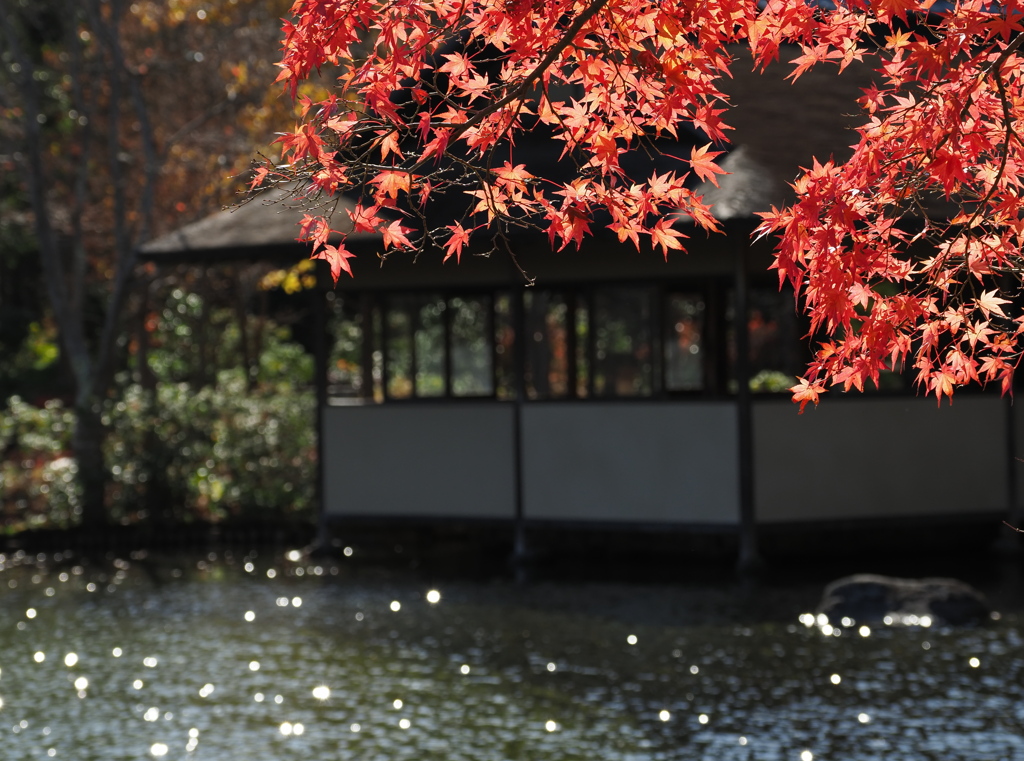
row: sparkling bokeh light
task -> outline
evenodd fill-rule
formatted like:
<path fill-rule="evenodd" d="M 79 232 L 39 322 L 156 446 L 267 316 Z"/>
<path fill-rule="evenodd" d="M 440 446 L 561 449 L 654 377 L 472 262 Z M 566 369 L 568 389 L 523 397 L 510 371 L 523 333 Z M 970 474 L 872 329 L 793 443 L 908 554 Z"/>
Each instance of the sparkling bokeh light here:
<path fill-rule="evenodd" d="M 37 562 L 0 561 L 0 593 L 13 616 L 0 620 L 0 718 L 6 757 L 106 761 L 112 757 L 288 760 L 302 758 L 461 759 L 503 758 L 512 761 L 698 761 L 860 759 L 969 761 L 1019 757 L 1024 726 L 1020 615 L 1007 612 L 989 628 L 953 630 L 923 616 L 874 627 L 850 619 L 831 622 L 797 609 L 785 620 L 733 622 L 724 614 L 693 614 L 684 591 L 662 587 L 633 587 L 618 605 L 616 588 L 547 584 L 540 590 L 454 582 L 441 593 L 417 580 L 367 581 L 341 572 L 329 562 L 317 565 L 301 554 L 270 564 L 258 555 L 160 560 L 144 570 L 134 557 L 108 567 L 81 562 L 76 573 Z"/>

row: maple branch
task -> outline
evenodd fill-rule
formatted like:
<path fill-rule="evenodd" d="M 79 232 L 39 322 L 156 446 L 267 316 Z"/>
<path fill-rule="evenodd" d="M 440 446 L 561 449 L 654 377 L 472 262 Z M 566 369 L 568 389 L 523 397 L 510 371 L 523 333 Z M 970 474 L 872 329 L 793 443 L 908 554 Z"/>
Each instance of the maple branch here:
<path fill-rule="evenodd" d="M 530 276 L 527 272 L 521 265 L 510 242 L 507 237 L 503 232 L 498 232 L 497 237 L 502 243 L 504 249 L 526 283 L 528 287 L 534 285 L 536 280 L 535 276 Z"/>
<path fill-rule="evenodd" d="M 973 224 L 979 217 L 989 201 L 994 197 L 999 182 L 1004 175 L 1009 157 L 1011 142 L 1015 137 L 1019 143 L 1020 139 L 1014 129 L 1008 94 L 1001 73 L 1002 65 L 1008 60 L 1010 53 L 1024 43 L 1024 35 L 1018 35 L 989 70 L 988 74 L 993 77 L 998 93 L 1003 114 L 1004 128 L 1004 144 L 1000 154 L 1000 163 L 996 173 L 991 182 L 991 186 L 984 197 L 979 203 L 967 225 L 968 232 L 973 228 Z"/>
<path fill-rule="evenodd" d="M 484 118 L 525 95 L 533 85 L 570 44 L 588 21 L 592 18 L 607 4 L 608 0 L 593 0 L 589 6 L 582 12 L 566 30 L 562 37 L 552 46 L 544 57 L 515 89 L 500 99 L 484 107 L 465 122 L 437 125 L 437 128 L 452 128 L 454 133 L 449 142 L 456 140 L 467 130 L 479 124 Z"/>
<path fill-rule="evenodd" d="M 983 68 L 981 75 L 992 77 L 996 87 L 1003 118 L 1003 144 L 999 152 L 999 164 L 988 189 L 980 199 L 976 201 L 976 206 L 971 216 L 963 226 L 968 241 L 977 235 L 976 223 L 987 210 L 987 205 L 995 196 L 1000 181 L 1005 175 L 1013 140 L 1021 142 L 1020 137 L 1014 129 L 1009 96 L 1002 75 L 1002 69 L 1012 54 L 1024 44 L 1024 34 L 1018 34 L 999 56 Z M 969 291 L 974 298 L 978 298 L 980 285 L 969 276 L 957 284 L 954 293 L 959 301 L 966 301 L 965 293 Z M 929 283 L 924 293 L 933 295 L 940 289 L 937 283 Z M 961 262 L 952 265 L 956 270 L 969 265 L 966 250 Z M 961 120 L 967 115 L 971 102 L 969 95 L 960 115 Z M 952 132 L 946 134 L 939 146 L 951 140 Z M 977 237 L 978 243 L 983 244 L 981 238 Z M 948 300 L 948 295 L 944 295 L 943 301 Z"/>
<path fill-rule="evenodd" d="M 998 57 L 983 67 L 975 81 L 975 88 L 979 86 L 982 79 L 986 76 L 990 75 L 993 69 L 997 72 L 996 83 L 1002 90 L 1002 82 L 998 75 L 1002 67 L 1011 55 L 1024 44 L 1024 34 L 1019 34 L 1007 46 Z M 907 114 L 911 113 L 922 103 L 932 97 L 939 86 L 940 82 L 935 82 L 924 94 L 918 103 L 906 107 L 895 113 L 900 113 L 900 119 L 905 119 Z M 924 156 L 933 160 L 935 155 L 953 138 L 953 131 L 946 132 Z M 959 121 L 963 121 L 969 113 L 972 102 L 972 93 L 968 92 L 959 113 Z M 911 189 L 909 183 L 898 201 L 906 199 Z M 1006 99 L 1003 100 L 1004 114 L 1008 113 L 1006 107 Z"/>
<path fill-rule="evenodd" d="M 987 74 L 993 69 L 998 72 L 1006 62 L 1010 56 L 1024 45 L 1024 33 L 1018 33 L 997 58 L 989 65 Z"/>

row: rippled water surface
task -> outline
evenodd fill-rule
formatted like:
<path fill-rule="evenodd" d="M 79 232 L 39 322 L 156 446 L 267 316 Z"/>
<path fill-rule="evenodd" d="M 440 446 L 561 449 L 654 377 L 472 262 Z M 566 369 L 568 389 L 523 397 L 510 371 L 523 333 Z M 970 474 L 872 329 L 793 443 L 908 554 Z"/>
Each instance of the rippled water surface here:
<path fill-rule="evenodd" d="M 668 587 L 468 584 L 438 587 L 438 602 L 425 584 L 361 580 L 341 563 L 275 562 L 269 557 L 213 556 L 174 562 L 139 556 L 90 562 L 78 557 L 5 558 L 0 578 L 0 734 L 4 758 L 17 759 L 296 759 L 593 760 L 686 759 L 845 759 L 1024 759 L 1020 616 L 1011 613 L 984 629 L 883 628 L 862 636 L 855 628 L 830 637 L 800 623 L 796 607 L 767 622 L 728 623 L 713 611 L 733 605 L 730 589 L 704 592 Z"/>

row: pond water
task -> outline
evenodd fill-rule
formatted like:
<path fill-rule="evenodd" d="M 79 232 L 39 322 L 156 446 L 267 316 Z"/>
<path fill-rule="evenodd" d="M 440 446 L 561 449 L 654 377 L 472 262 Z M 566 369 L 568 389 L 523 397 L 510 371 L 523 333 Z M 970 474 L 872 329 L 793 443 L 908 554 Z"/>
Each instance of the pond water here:
<path fill-rule="evenodd" d="M 800 622 L 800 596 L 778 593 L 773 616 L 730 621 L 737 599 L 735 589 L 669 586 L 452 584 L 439 586 L 359 576 L 340 562 L 221 554 L 172 560 L 138 554 L 91 563 L 75 556 L 3 556 L 0 574 L 0 732 L 5 759 L 137 760 L 142 759 L 329 759 L 483 761 L 702 759 L 712 760 L 1024 759 L 1024 709 L 1020 615 L 1008 612 L 988 627 L 958 631 L 919 626 L 827 635 Z"/>

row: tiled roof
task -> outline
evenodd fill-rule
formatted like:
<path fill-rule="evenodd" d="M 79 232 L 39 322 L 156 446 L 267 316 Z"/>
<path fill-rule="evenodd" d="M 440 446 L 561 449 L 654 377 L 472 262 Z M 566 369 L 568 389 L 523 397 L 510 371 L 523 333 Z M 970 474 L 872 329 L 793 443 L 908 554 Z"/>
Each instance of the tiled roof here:
<path fill-rule="evenodd" d="M 737 45 L 732 77 L 721 83 L 733 106 L 724 117 L 731 126 L 729 152 L 719 160 L 730 175 L 719 176 L 719 188 L 708 183 L 698 186 L 720 220 L 754 219 L 756 213 L 792 200 L 791 184 L 801 167 L 811 166 L 812 157 L 846 159 L 858 137 L 852 128 L 858 123 L 857 99 L 874 76 L 868 65 L 855 63 L 840 75 L 835 65 L 817 65 L 795 82 L 785 79 L 792 67 L 785 63 L 773 63 L 764 73 L 754 71 L 751 56 L 745 48 Z M 276 188 L 241 206 L 224 210 L 141 246 L 142 256 L 200 254 L 204 251 L 294 249 L 299 220 L 308 206 L 287 189 Z M 688 134 L 678 146 L 659 139 L 654 147 L 664 153 L 624 157 L 623 165 L 631 175 L 647 179 L 652 171 L 685 170 L 685 163 L 667 155 L 689 156 L 689 144 L 703 144 L 707 138 Z M 576 169 L 570 160 L 557 161 L 562 142 L 537 137 L 521 139 L 515 158 L 536 166 L 550 153 L 550 180 L 564 180 Z M 439 196 L 434 203 L 449 206 L 466 200 L 459 193 Z M 350 229 L 349 217 L 338 207 L 333 220 L 337 229 Z M 799 53 L 794 47 L 782 53 L 783 61 Z M 339 199 L 342 207 L 351 202 Z"/>
<path fill-rule="evenodd" d="M 309 208 L 309 203 L 297 198 L 293 189 L 278 187 L 265 191 L 246 203 L 223 210 L 142 245 L 139 250 L 143 256 L 234 249 L 253 249 L 290 247 L 296 244 L 300 221 Z M 339 199 L 332 218 L 335 228 L 345 231 L 351 228 L 351 222 L 344 209 L 353 206 L 347 201 Z M 328 211 L 330 206 L 323 206 L 317 213 Z"/>
<path fill-rule="evenodd" d="M 831 156 L 841 159 L 848 158 L 858 137 L 852 128 L 863 119 L 856 100 L 871 83 L 873 73 L 869 66 L 855 62 L 842 73 L 832 64 L 815 66 L 794 82 L 785 78 L 793 68 L 787 63 L 775 62 L 763 73 L 754 71 L 750 53 L 738 46 L 732 79 L 723 81 L 722 86 L 733 106 L 723 117 L 734 129 L 728 132 L 733 148 L 720 164 L 732 175 L 719 178 L 719 189 L 706 182 L 700 188 L 720 219 L 751 217 L 758 211 L 765 211 L 792 200 L 791 184 L 802 167 L 809 167 L 814 156 L 824 163 Z M 782 52 L 783 61 L 799 53 L 790 47 Z"/>

